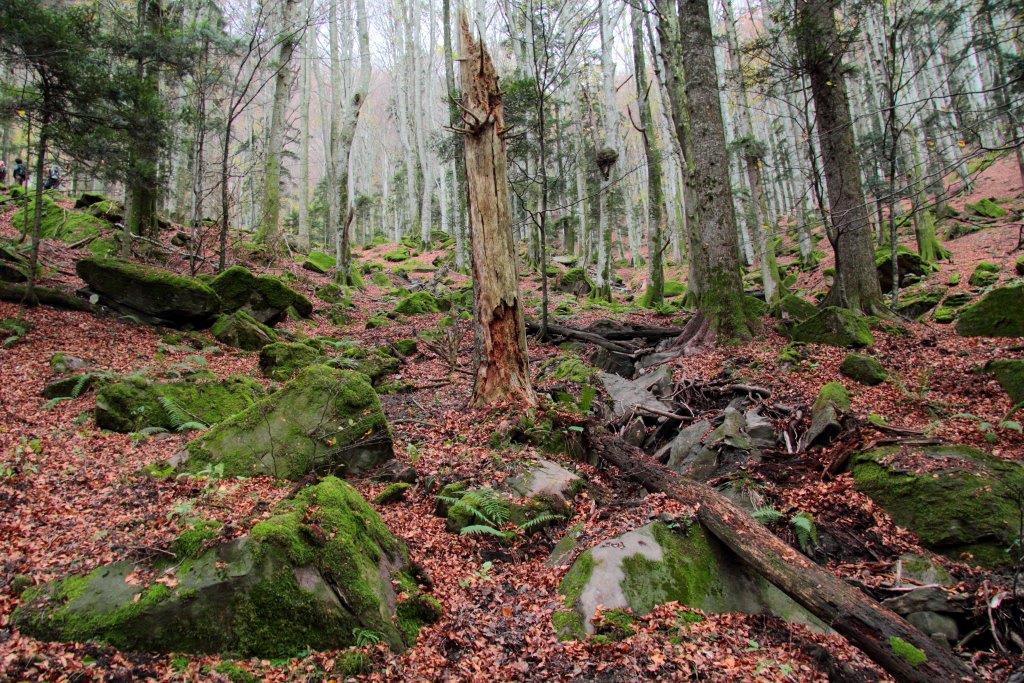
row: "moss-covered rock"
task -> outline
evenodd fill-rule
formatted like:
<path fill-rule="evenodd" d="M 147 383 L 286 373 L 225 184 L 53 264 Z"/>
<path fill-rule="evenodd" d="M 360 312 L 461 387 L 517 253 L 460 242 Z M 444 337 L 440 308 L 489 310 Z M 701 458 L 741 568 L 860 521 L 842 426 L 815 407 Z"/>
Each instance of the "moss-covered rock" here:
<path fill-rule="evenodd" d="M 257 350 L 277 340 L 277 335 L 271 328 L 265 325 L 243 310 L 239 309 L 232 313 L 221 315 L 211 328 L 212 335 L 219 341 L 230 346 L 249 351 Z"/>
<path fill-rule="evenodd" d="M 904 286 L 910 281 L 918 279 L 928 272 L 929 266 L 921 259 L 920 255 L 902 246 L 897 249 L 897 264 L 900 288 Z M 891 292 L 893 282 L 892 273 L 892 256 L 890 248 L 883 248 L 876 251 L 875 264 L 882 292 Z"/>
<path fill-rule="evenodd" d="M 374 499 L 374 503 L 382 505 L 397 501 L 403 498 L 412 485 L 407 482 L 394 482 L 385 487 Z"/>
<path fill-rule="evenodd" d="M 968 281 L 971 286 L 981 288 L 990 286 L 998 282 L 1000 269 L 998 265 L 987 261 L 982 261 L 977 264 Z"/>
<path fill-rule="evenodd" d="M 881 384 L 887 377 L 887 371 L 875 357 L 860 354 L 848 354 L 842 362 L 839 369 L 842 374 L 860 383 L 870 386 Z"/>
<path fill-rule="evenodd" d="M 968 304 L 973 300 L 973 295 L 969 292 L 961 291 L 959 292 L 952 292 L 942 301 L 942 305 L 946 307 L 955 309 L 960 308 Z"/>
<path fill-rule="evenodd" d="M 556 283 L 555 288 L 559 291 L 565 292 L 581 296 L 589 294 L 593 289 L 593 284 L 587 276 L 584 268 L 580 267 L 575 267 L 567 270 L 559 277 Z"/>
<path fill-rule="evenodd" d="M 383 258 L 388 261 L 396 263 L 404 261 L 411 257 L 408 249 L 404 246 L 400 246 L 395 249 L 384 253 Z"/>
<path fill-rule="evenodd" d="M 995 202 L 993 198 L 983 198 L 977 202 L 965 204 L 965 209 L 970 213 L 981 217 L 994 219 L 1003 217 L 1007 214 L 1007 210 Z"/>
<path fill-rule="evenodd" d="M 137 431 L 151 426 L 172 431 L 189 422 L 213 425 L 251 406 L 265 394 L 260 384 L 251 378 L 238 375 L 223 380 L 182 381 L 166 383 L 156 382 L 137 377 L 127 377 L 120 380 L 103 382 L 97 392 L 94 416 L 98 427 L 124 433 Z"/>
<path fill-rule="evenodd" d="M 1019 513 L 1013 491 L 1024 490 L 1024 467 L 967 446 L 949 445 L 899 446 L 890 446 L 877 448 L 854 455 L 849 462 L 856 488 L 884 507 L 897 523 L 916 533 L 925 547 L 958 559 L 968 552 L 976 563 L 988 566 L 1003 565 L 1011 560 L 1005 551 L 1020 533 Z"/>
<path fill-rule="evenodd" d="M 441 309 L 438 301 L 431 293 L 424 291 L 420 291 L 409 295 L 400 300 L 394 309 L 396 313 L 411 316 L 433 313 L 438 313 Z"/>
<path fill-rule="evenodd" d="M 99 235 L 102 231 L 112 227 L 109 223 L 87 212 L 61 207 L 48 194 L 44 194 L 42 204 L 41 236 L 45 238 L 56 239 L 71 243 Z M 33 194 L 27 206 L 15 212 L 11 219 L 13 227 L 21 230 L 28 220 L 29 232 L 34 224 L 35 210 L 35 199 Z"/>
<path fill-rule="evenodd" d="M 820 623 L 773 586 L 754 574 L 747 572 L 741 562 L 697 523 L 691 523 L 682 531 L 674 531 L 662 522 L 655 522 L 604 542 L 582 553 L 562 580 L 559 591 L 563 596 L 567 609 L 557 612 L 553 620 L 561 638 L 576 638 L 595 633 L 594 614 L 599 604 L 606 610 L 631 610 L 634 615 L 645 615 L 657 606 L 671 601 L 713 612 L 772 612 L 784 618 L 821 627 Z"/>
<path fill-rule="evenodd" d="M 802 343 L 819 343 L 848 348 L 856 348 L 870 346 L 875 342 L 866 319 L 847 309 L 830 306 L 820 310 L 808 319 L 795 325 L 790 331 L 791 340 Z"/>
<path fill-rule="evenodd" d="M 936 323 L 943 324 L 948 324 L 953 322 L 957 316 L 957 310 L 953 308 L 944 305 L 937 308 L 933 314 L 933 319 Z"/>
<path fill-rule="evenodd" d="M 667 298 L 672 298 L 680 296 L 686 293 L 686 285 L 681 282 L 674 280 L 665 280 L 663 284 L 663 295 Z"/>
<path fill-rule="evenodd" d="M 22 632 L 43 640 L 76 641 L 99 640 L 125 650 L 226 654 L 270 658 L 294 656 L 308 649 L 324 650 L 354 646 L 358 629 L 372 631 L 397 652 L 412 644 L 421 625 L 438 617 L 439 604 L 420 592 L 412 575 L 407 548 L 390 533 L 377 514 L 350 485 L 332 476 L 280 503 L 272 517 L 256 525 L 247 536 L 227 542 L 168 568 L 178 582 L 173 586 L 153 582 L 146 587 L 128 576 L 161 574 L 165 566 L 136 565 L 126 561 L 103 566 L 86 575 L 71 577 L 26 591 L 13 619 Z M 400 586 L 404 599 L 397 594 L 393 584 Z"/>
<path fill-rule="evenodd" d="M 345 288 L 333 282 L 329 282 L 316 288 L 315 295 L 322 301 L 333 304 L 346 303 L 348 298 Z"/>
<path fill-rule="evenodd" d="M 210 284 L 211 288 L 217 292 L 223 303 L 224 310 L 230 312 L 242 309 L 261 322 L 272 326 L 285 319 L 289 308 L 294 309 L 301 317 L 309 317 L 312 313 L 313 307 L 308 298 L 288 286 L 279 278 L 271 276 L 256 276 L 245 267 L 236 265 L 219 274 Z"/>
<path fill-rule="evenodd" d="M 260 368 L 264 375 L 271 379 L 281 382 L 287 381 L 302 369 L 323 360 L 321 353 L 316 349 L 307 344 L 294 342 L 276 342 L 265 346 L 260 350 L 259 363 Z"/>
<path fill-rule="evenodd" d="M 302 263 L 302 267 L 307 270 L 321 274 L 325 274 L 336 266 L 336 262 L 335 258 L 323 252 L 314 250 L 309 253 Z"/>
<path fill-rule="evenodd" d="M 792 294 L 785 294 L 773 308 L 773 314 L 781 318 L 800 322 L 812 317 L 819 311 L 818 307 L 799 296 Z"/>
<path fill-rule="evenodd" d="M 96 192 L 88 191 L 82 193 L 76 200 L 74 204 L 74 208 L 79 209 L 83 209 L 98 203 L 105 201 L 110 201 L 107 196 L 102 193 Z"/>
<path fill-rule="evenodd" d="M 0 281 L 13 282 L 23 282 L 27 280 L 30 272 L 30 264 L 27 258 L 19 252 L 13 243 L 0 242 Z"/>
<path fill-rule="evenodd" d="M 296 480 L 311 472 L 323 473 L 359 474 L 393 456 L 391 436 L 379 399 L 365 375 L 354 371 L 334 369 L 323 365 L 313 365 L 302 370 L 279 390 L 240 413 L 221 423 L 190 443 L 178 459 L 183 469 L 196 471 L 208 464 L 223 463 L 227 476 L 247 476 L 261 474 Z"/>
<path fill-rule="evenodd" d="M 984 369 L 987 373 L 992 374 L 1010 398 L 1011 404 L 1016 405 L 1024 403 L 1024 360 L 1018 359 L 997 359 L 987 363 Z"/>
<path fill-rule="evenodd" d="M 936 307 L 942 299 L 946 291 L 945 287 L 916 287 L 908 291 L 898 299 L 896 310 L 899 314 L 909 318 L 919 318 Z"/>
<path fill-rule="evenodd" d="M 100 297 L 100 302 L 121 310 L 142 315 L 177 326 L 206 326 L 212 321 L 221 307 L 221 300 L 217 293 L 199 279 L 184 276 L 162 269 L 116 259 L 102 258 L 87 258 L 76 262 L 76 272 L 86 283 L 89 289 Z"/>
<path fill-rule="evenodd" d="M 958 334 L 965 336 L 1006 337 L 1017 337 L 1024 336 L 1024 282 L 1017 282 L 992 289 L 982 299 L 962 310 L 957 320 L 956 327 Z"/>
<path fill-rule="evenodd" d="M 415 355 L 418 349 L 418 343 L 416 339 L 412 338 L 404 338 L 393 341 L 391 345 L 397 354 L 403 357 L 409 357 Z"/>
<path fill-rule="evenodd" d="M 829 405 L 831 405 L 841 412 L 845 412 L 851 410 L 851 400 L 849 392 L 840 382 L 829 382 L 822 386 L 812 406 L 812 411 L 817 411 Z"/>

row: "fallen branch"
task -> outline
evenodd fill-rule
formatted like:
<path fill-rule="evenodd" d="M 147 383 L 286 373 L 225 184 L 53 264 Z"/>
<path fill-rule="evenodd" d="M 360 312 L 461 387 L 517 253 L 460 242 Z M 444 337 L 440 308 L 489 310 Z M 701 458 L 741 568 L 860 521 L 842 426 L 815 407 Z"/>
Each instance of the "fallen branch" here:
<path fill-rule="evenodd" d="M 626 443 L 591 419 L 584 429 L 584 438 L 589 450 L 652 492 L 659 492 L 687 505 L 696 506 L 699 522 L 750 567 L 860 649 L 869 657 L 898 680 L 926 683 L 974 679 L 971 672 L 963 662 L 897 615 L 828 571 L 820 567 L 779 539 L 740 508 L 709 486 L 680 476 L 651 461 L 643 451 Z M 925 660 L 915 665 L 896 652 L 912 645 L 924 654 Z"/>
<path fill-rule="evenodd" d="M 41 304 L 65 310 L 72 310 L 90 312 L 95 312 L 95 307 L 86 300 L 62 291 L 36 285 L 32 288 L 35 301 L 27 300 L 27 289 L 26 285 L 0 282 L 0 300 L 18 303 L 26 302 L 30 305 Z"/>
<path fill-rule="evenodd" d="M 548 333 L 591 343 L 613 352 L 629 356 L 633 355 L 634 351 L 626 346 L 597 334 L 552 323 L 548 323 Z M 534 321 L 527 320 L 526 325 L 527 331 L 531 333 L 540 333 L 540 325 Z"/>

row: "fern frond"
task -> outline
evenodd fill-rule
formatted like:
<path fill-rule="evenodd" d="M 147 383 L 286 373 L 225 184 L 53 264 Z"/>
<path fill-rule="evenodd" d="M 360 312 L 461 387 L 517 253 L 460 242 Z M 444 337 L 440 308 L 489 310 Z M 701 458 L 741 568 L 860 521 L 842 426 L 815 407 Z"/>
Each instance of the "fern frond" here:
<path fill-rule="evenodd" d="M 487 525 L 481 524 L 476 525 L 469 525 L 460 530 L 460 535 L 489 535 L 505 539 L 509 537 L 508 533 Z"/>
<path fill-rule="evenodd" d="M 783 514 L 777 510 L 770 506 L 763 506 L 755 509 L 751 514 L 754 519 L 763 525 L 769 526 L 778 522 L 783 518 Z"/>
<path fill-rule="evenodd" d="M 92 373 L 83 373 L 78 379 L 72 389 L 70 398 L 75 398 L 79 397 L 89 381 L 93 377 Z"/>
<path fill-rule="evenodd" d="M 70 400 L 72 397 L 63 396 L 61 397 L 56 397 L 46 402 L 43 407 L 43 411 L 49 411 L 58 404 L 63 401 Z"/>
<path fill-rule="evenodd" d="M 176 426 L 175 430 L 178 432 L 182 432 L 192 430 L 201 430 L 206 429 L 209 427 L 202 422 L 196 421 L 189 421 L 183 423 Z"/>
<path fill-rule="evenodd" d="M 160 395 L 158 400 L 168 417 L 172 427 L 176 430 L 180 430 L 181 426 L 194 421 L 193 418 L 172 399 L 168 396 Z"/>
<path fill-rule="evenodd" d="M 141 429 L 136 433 L 146 436 L 150 436 L 159 433 L 166 433 L 167 430 L 162 427 L 156 426 L 148 426 Z"/>
<path fill-rule="evenodd" d="M 438 494 L 435 498 L 449 506 L 453 506 L 457 504 L 461 499 L 456 497 Z"/>
<path fill-rule="evenodd" d="M 817 529 L 812 517 L 808 512 L 800 512 L 792 517 L 790 521 L 798 540 L 799 545 L 804 552 L 808 552 L 816 546 L 818 542 L 818 538 Z"/>
<path fill-rule="evenodd" d="M 559 515 L 548 512 L 542 512 L 535 517 L 520 524 L 520 528 L 526 533 L 549 523 L 559 521 L 565 518 L 561 515 Z"/>

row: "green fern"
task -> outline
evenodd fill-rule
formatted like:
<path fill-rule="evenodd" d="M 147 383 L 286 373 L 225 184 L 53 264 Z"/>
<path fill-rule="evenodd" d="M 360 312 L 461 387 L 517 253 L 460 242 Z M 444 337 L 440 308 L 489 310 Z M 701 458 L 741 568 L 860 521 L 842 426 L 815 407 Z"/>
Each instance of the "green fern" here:
<path fill-rule="evenodd" d="M 180 424 L 175 427 L 175 431 L 182 432 L 193 430 L 200 430 L 207 429 L 209 426 L 199 421 L 189 421 L 184 423 Z"/>
<path fill-rule="evenodd" d="M 802 551 L 806 553 L 813 549 L 818 543 L 818 536 L 816 526 L 810 513 L 804 512 L 799 512 L 790 519 L 790 523 L 793 528 Z"/>
<path fill-rule="evenodd" d="M 498 530 L 509 518 L 511 511 L 507 502 L 503 500 L 491 488 L 483 488 L 467 492 L 453 503 L 451 507 L 459 512 L 467 512 L 482 523 Z"/>
<path fill-rule="evenodd" d="M 56 397 L 46 402 L 43 406 L 43 411 L 49 411 L 54 407 L 61 402 L 66 401 L 71 399 L 71 397 L 65 396 Z"/>
<path fill-rule="evenodd" d="M 529 532 L 536 529 L 553 522 L 559 521 L 564 519 L 563 515 L 559 515 L 545 511 L 519 525 L 524 532 Z"/>
<path fill-rule="evenodd" d="M 489 535 L 504 539 L 508 539 L 515 534 L 511 532 L 502 531 L 486 524 L 468 525 L 460 530 L 460 535 Z"/>
<path fill-rule="evenodd" d="M 95 376 L 91 373 L 83 373 L 78 379 L 72 389 L 70 397 L 75 398 L 79 397 L 89 382 Z"/>
<path fill-rule="evenodd" d="M 374 630 L 356 627 L 352 631 L 356 646 L 360 647 L 371 646 L 381 642 L 382 638 L 382 635 Z"/>
<path fill-rule="evenodd" d="M 751 513 L 752 517 L 762 525 L 769 526 L 778 522 L 783 518 L 783 514 L 771 506 L 764 506 L 756 509 Z"/>
<path fill-rule="evenodd" d="M 172 399 L 170 397 L 161 395 L 157 398 L 165 412 L 173 428 L 177 431 L 181 431 L 182 427 L 190 423 L 195 422 L 195 419 Z"/>

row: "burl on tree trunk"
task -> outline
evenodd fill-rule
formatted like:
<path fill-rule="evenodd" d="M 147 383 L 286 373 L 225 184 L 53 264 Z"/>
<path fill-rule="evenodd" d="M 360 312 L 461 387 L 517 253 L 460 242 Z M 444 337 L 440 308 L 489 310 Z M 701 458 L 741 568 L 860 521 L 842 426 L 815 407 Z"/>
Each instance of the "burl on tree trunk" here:
<path fill-rule="evenodd" d="M 951 652 L 863 593 L 814 563 L 779 539 L 740 508 L 709 486 L 680 476 L 649 460 L 643 451 L 628 444 L 595 421 L 589 421 L 584 433 L 587 448 L 650 491 L 662 493 L 685 504 L 697 506 L 699 522 L 750 567 L 856 646 L 899 681 L 931 683 L 974 679 L 966 665 Z"/>
<path fill-rule="evenodd" d="M 533 406 L 536 401 L 529 379 L 525 329 L 518 288 L 518 277 L 509 204 L 502 100 L 494 67 L 484 44 L 473 39 L 464 11 L 460 16 L 462 114 L 466 170 L 471 247 L 471 266 L 475 285 L 476 321 L 480 331 L 481 355 L 474 386 L 473 405 L 480 406 L 511 399 Z"/>

